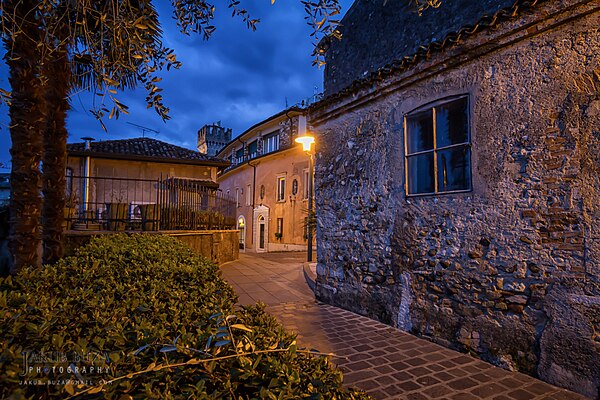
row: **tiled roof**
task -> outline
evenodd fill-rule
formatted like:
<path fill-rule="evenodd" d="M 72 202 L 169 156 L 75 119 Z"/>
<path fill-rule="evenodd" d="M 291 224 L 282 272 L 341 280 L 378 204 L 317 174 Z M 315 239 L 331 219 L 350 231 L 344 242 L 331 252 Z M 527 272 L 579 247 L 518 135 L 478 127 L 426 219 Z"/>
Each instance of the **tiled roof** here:
<path fill-rule="evenodd" d="M 485 13 L 478 18 L 475 23 L 468 23 L 453 31 L 446 32 L 440 27 L 438 33 L 442 33 L 443 37 L 439 39 L 435 38 L 435 34 L 428 42 L 418 42 L 413 34 L 408 34 L 406 39 L 413 44 L 404 47 L 408 52 L 397 58 L 391 57 L 389 63 L 373 71 L 366 71 L 363 77 L 356 79 L 341 89 L 325 96 L 322 100 L 309 108 L 317 109 L 358 91 L 386 78 L 410 69 L 423 60 L 427 59 L 432 53 L 442 51 L 451 46 L 460 44 L 462 40 L 481 31 L 492 28 L 503 22 L 520 16 L 528 10 L 548 0 L 516 0 L 511 6 L 498 9 L 493 14 Z M 444 20 L 449 15 L 438 13 L 439 24 L 444 24 Z M 433 14 L 441 10 L 432 10 Z"/>
<path fill-rule="evenodd" d="M 201 153 L 165 142 L 150 138 L 132 138 L 134 139 L 112 140 L 91 142 L 91 150 L 85 151 L 85 143 L 72 143 L 67 145 L 69 155 L 79 155 L 90 154 L 119 159 L 120 158 L 133 158 L 154 159 L 162 161 L 189 161 L 195 164 L 203 162 L 210 164 L 224 164 L 229 165 L 228 161 Z"/>

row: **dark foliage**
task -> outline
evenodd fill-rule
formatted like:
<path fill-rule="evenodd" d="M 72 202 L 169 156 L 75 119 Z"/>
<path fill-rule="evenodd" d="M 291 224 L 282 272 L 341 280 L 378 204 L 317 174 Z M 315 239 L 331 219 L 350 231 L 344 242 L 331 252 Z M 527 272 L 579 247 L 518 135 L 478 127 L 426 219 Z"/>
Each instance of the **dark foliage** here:
<path fill-rule="evenodd" d="M 51 268 L 25 269 L 18 274 L 0 280 L 0 314 L 2 335 L 0 341 L 0 374 L 3 380 L 0 396 L 46 398 L 79 395 L 90 398 L 310 398 L 314 399 L 367 398 L 365 394 L 342 389 L 342 372 L 333 368 L 328 359 L 296 348 L 294 336 L 288 333 L 260 306 L 234 309 L 235 295 L 231 288 L 221 277 L 217 266 L 195 255 L 175 238 L 151 235 L 108 235 L 93 240 L 73 256 L 61 260 Z M 24 385 L 22 380 L 47 382 L 58 381 L 53 385 Z M 32 369 L 22 376 L 24 351 Z"/>

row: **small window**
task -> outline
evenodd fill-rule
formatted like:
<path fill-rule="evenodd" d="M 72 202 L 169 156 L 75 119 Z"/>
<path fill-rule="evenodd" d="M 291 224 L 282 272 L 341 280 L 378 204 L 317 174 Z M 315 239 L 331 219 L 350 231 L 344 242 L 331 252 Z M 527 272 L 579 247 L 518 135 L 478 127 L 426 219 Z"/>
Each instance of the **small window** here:
<path fill-rule="evenodd" d="M 248 158 L 251 159 L 256 158 L 258 154 L 257 155 L 258 142 L 259 141 L 255 140 L 248 145 Z"/>
<path fill-rule="evenodd" d="M 268 135 L 263 138 L 263 152 L 264 154 L 272 152 L 279 150 L 280 140 L 280 135 L 279 130 L 275 132 Z"/>
<path fill-rule="evenodd" d="M 263 185 L 261 185 L 260 190 L 260 199 L 263 200 L 265 196 L 265 186 Z"/>
<path fill-rule="evenodd" d="M 239 207 L 240 207 L 240 189 L 238 188 L 236 188 L 236 206 Z"/>
<path fill-rule="evenodd" d="M 281 202 L 285 201 L 285 177 L 278 177 L 277 180 L 277 202 Z"/>
<path fill-rule="evenodd" d="M 277 218 L 277 228 L 276 232 L 281 236 L 283 235 L 283 218 Z"/>
<path fill-rule="evenodd" d="M 298 191 L 298 180 L 296 179 L 294 179 L 292 183 L 292 195 L 297 195 Z"/>
<path fill-rule="evenodd" d="M 406 116 L 406 139 L 405 143 L 406 189 L 408 195 L 417 195 L 464 191 L 471 190 L 470 140 L 468 110 L 468 97 L 461 98 L 436 105 L 432 107 L 412 113 Z"/>
<path fill-rule="evenodd" d="M 303 171 L 303 199 L 308 199 L 309 195 L 309 173 L 308 169 L 307 169 Z"/>
<path fill-rule="evenodd" d="M 244 149 L 243 148 L 236 150 L 236 164 L 239 164 L 243 162 L 244 160 L 244 156 L 243 158 L 244 153 Z"/>
<path fill-rule="evenodd" d="M 252 204 L 252 193 L 251 186 L 252 185 L 248 184 L 246 189 L 246 204 L 247 206 L 251 206 Z"/>

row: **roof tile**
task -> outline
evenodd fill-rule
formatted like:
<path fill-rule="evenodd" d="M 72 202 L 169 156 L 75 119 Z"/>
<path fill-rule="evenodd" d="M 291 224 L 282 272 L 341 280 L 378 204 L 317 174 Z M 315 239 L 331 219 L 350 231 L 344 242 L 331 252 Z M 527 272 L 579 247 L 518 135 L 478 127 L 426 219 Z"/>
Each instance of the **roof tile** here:
<path fill-rule="evenodd" d="M 227 161 L 219 158 L 200 153 L 196 151 L 188 149 L 151 138 L 135 138 L 131 139 L 100 141 L 91 143 L 91 154 L 98 153 L 116 155 L 146 157 L 161 159 L 200 161 L 221 162 L 227 163 Z M 85 152 L 85 143 L 72 143 L 67 145 L 68 152 Z"/>

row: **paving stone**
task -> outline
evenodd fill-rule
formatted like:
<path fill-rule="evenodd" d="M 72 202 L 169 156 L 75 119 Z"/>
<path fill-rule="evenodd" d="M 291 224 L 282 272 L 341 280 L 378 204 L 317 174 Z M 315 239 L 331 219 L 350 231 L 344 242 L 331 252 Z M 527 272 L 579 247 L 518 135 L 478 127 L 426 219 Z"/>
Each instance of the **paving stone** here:
<path fill-rule="evenodd" d="M 399 383 L 397 386 L 408 392 L 409 391 L 411 391 L 422 388 L 424 386 L 412 381 L 404 381 L 406 382 Z"/>
<path fill-rule="evenodd" d="M 487 398 L 499 394 L 506 391 L 506 390 L 503 386 L 494 383 L 478 386 L 469 392 L 481 398 Z M 529 398 L 534 397 L 530 395 Z"/>
<path fill-rule="evenodd" d="M 432 376 L 425 376 L 417 378 L 414 380 L 419 384 L 423 386 L 429 386 L 434 385 L 441 382 L 440 380 Z"/>
<path fill-rule="evenodd" d="M 301 274 L 305 253 L 266 253 L 259 255 L 243 253 L 238 261 L 228 263 L 222 266 L 223 275 L 232 285 L 238 294 L 240 304 L 254 304 L 258 299 L 266 303 L 268 312 L 276 316 L 287 328 L 298 332 L 298 342 L 301 347 L 312 348 L 336 354 L 333 360 L 344 372 L 344 385 L 361 388 L 377 399 L 427 400 L 432 399 L 470 400 L 475 399 L 513 400 L 538 398 L 548 400 L 581 400 L 582 396 L 550 385 L 523 374 L 502 370 L 480 360 L 451 350 L 359 315 L 316 301 Z"/>
<path fill-rule="evenodd" d="M 455 400 L 478 400 L 479 398 L 473 394 L 460 392 L 461 393 L 456 393 L 451 396 L 450 399 Z"/>
<path fill-rule="evenodd" d="M 380 376 L 374 379 L 380 386 L 381 387 L 383 387 L 391 385 L 397 382 L 396 379 L 389 375 L 382 375 L 384 376 Z"/>
<path fill-rule="evenodd" d="M 375 380 L 367 380 L 365 381 L 361 381 L 356 383 L 355 385 L 356 387 L 365 391 L 370 392 L 381 387 Z"/>
<path fill-rule="evenodd" d="M 409 373 L 417 378 L 420 377 L 431 374 L 433 372 L 432 371 L 424 367 L 419 367 L 415 368 L 412 368 L 408 370 Z"/>
<path fill-rule="evenodd" d="M 508 397 L 512 399 L 519 400 L 529 400 L 535 397 L 535 395 L 529 392 L 522 389 L 519 389 L 508 393 Z"/>
<path fill-rule="evenodd" d="M 421 358 L 416 357 L 418 358 L 413 358 L 405 360 L 405 364 L 406 363 L 412 366 L 418 366 L 427 364 L 427 362 Z"/>
<path fill-rule="evenodd" d="M 431 399 L 435 399 L 443 397 L 448 395 L 452 393 L 454 391 L 442 384 L 439 384 L 434 386 L 424 389 L 421 393 Z"/>
<path fill-rule="evenodd" d="M 380 366 L 375 366 L 374 368 L 378 373 L 383 374 L 387 374 L 392 372 L 396 370 L 391 367 L 392 366 L 386 365 L 378 365 Z"/>
<path fill-rule="evenodd" d="M 473 380 L 468 377 L 463 377 L 465 378 L 458 379 L 454 381 L 447 383 L 448 386 L 456 390 L 464 390 L 469 389 L 478 385 L 479 385 L 479 383 Z"/>

